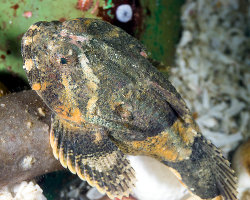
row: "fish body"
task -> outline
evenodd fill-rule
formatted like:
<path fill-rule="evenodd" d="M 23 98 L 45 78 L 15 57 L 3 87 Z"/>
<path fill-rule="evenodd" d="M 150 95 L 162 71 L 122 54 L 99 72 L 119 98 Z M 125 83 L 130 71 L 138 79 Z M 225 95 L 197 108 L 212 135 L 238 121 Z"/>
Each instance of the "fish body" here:
<path fill-rule="evenodd" d="M 193 194 L 201 199 L 214 199 L 237 200 L 236 181 L 229 163 L 217 148 L 203 137 L 183 99 L 169 81 L 158 71 L 147 57 L 146 49 L 139 41 L 117 27 L 98 19 L 80 18 L 63 22 L 56 21 L 48 22 L 38 22 L 31 26 L 22 39 L 22 53 L 25 69 L 32 89 L 36 91 L 53 112 L 50 136 L 50 140 L 54 155 L 61 163 L 65 167 L 94 186 L 100 191 L 108 194 L 111 198 L 127 196 L 131 193 L 136 181 L 136 175 L 125 155 L 145 155 L 153 157 L 168 166 Z"/>

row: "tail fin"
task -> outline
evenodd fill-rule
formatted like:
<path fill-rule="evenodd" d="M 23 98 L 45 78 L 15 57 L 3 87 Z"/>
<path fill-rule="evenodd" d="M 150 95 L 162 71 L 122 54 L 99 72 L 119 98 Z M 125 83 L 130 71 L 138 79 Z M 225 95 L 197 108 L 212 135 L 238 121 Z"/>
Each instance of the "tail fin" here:
<path fill-rule="evenodd" d="M 237 200 L 236 178 L 233 171 L 230 167 L 229 161 L 225 159 L 222 155 L 221 151 L 202 136 L 200 135 L 196 137 L 192 146 L 192 152 L 191 156 L 187 159 L 182 161 L 176 162 L 163 161 L 163 163 L 177 171 L 180 177 L 182 182 L 186 185 L 191 192 L 196 195 L 203 199 L 217 199 L 222 197 L 226 200 Z"/>
<path fill-rule="evenodd" d="M 228 160 L 224 158 L 220 150 L 213 145 L 210 141 L 204 139 L 203 141 L 204 145 L 204 149 L 209 157 L 212 159 L 210 160 L 216 164 L 213 168 L 214 172 L 212 173 L 215 175 L 216 179 L 216 183 L 221 195 L 227 200 L 237 200 L 237 187 L 236 189 L 237 183 L 237 178 L 236 178 L 234 170 L 230 169 L 230 164 Z"/>

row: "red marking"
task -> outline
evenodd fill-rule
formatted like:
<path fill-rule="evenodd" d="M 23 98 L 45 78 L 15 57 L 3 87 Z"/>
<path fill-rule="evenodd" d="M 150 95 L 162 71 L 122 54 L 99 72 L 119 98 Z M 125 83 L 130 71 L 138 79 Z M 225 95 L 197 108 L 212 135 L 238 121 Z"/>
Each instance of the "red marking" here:
<path fill-rule="evenodd" d="M 141 55 L 146 58 L 147 58 L 147 54 L 146 53 L 142 51 L 141 53 L 140 51 L 140 55 Z"/>
<path fill-rule="evenodd" d="M 66 20 L 66 18 L 63 17 L 58 20 L 61 22 L 67 21 Z"/>
<path fill-rule="evenodd" d="M 194 10 L 190 10 L 188 14 L 191 16 L 189 17 L 192 17 L 196 15 L 196 11 Z"/>
<path fill-rule="evenodd" d="M 84 42 L 84 41 L 88 41 L 90 39 L 87 37 L 79 36 L 71 35 L 69 36 L 72 40 L 69 42 L 75 45 L 80 48 L 82 48 L 80 44 L 77 43 L 77 41 Z"/>
<path fill-rule="evenodd" d="M 6 22 L 4 20 L 2 23 L 2 29 L 5 29 L 6 27 Z"/>
<path fill-rule="evenodd" d="M 1 57 L 4 61 L 6 57 L 5 55 L 1 55 Z"/>
<path fill-rule="evenodd" d="M 32 17 L 32 12 L 30 11 L 25 11 L 23 14 L 23 15 L 25 18 L 29 18 Z"/>
<path fill-rule="evenodd" d="M 13 67 L 9 66 L 7 68 L 8 71 L 12 72 L 12 68 Z"/>
<path fill-rule="evenodd" d="M 97 0 L 95 5 L 92 11 L 91 10 L 91 14 L 93 14 L 97 12 L 99 5 L 99 0 Z"/>
<path fill-rule="evenodd" d="M 17 4 L 14 5 L 10 7 L 14 9 L 15 9 L 15 10 L 19 8 L 19 5 Z"/>
<path fill-rule="evenodd" d="M 85 42 L 83 41 L 87 41 L 90 39 L 87 37 L 81 36 L 73 35 L 68 36 L 73 40 L 76 41 Z"/>
<path fill-rule="evenodd" d="M 196 112 L 192 113 L 193 118 L 196 119 L 197 119 L 199 115 L 197 114 L 199 113 Z"/>
<path fill-rule="evenodd" d="M 60 34 L 62 37 L 66 37 L 68 35 L 66 30 L 62 30 L 60 33 Z"/>
<path fill-rule="evenodd" d="M 20 5 L 16 4 L 10 7 L 13 9 L 14 9 L 14 17 L 16 17 L 16 10 L 20 7 L 18 6 Z"/>
<path fill-rule="evenodd" d="M 92 6 L 93 4 L 93 0 L 78 0 L 77 5 L 77 9 L 82 10 L 80 11 L 85 11 L 89 10 Z"/>

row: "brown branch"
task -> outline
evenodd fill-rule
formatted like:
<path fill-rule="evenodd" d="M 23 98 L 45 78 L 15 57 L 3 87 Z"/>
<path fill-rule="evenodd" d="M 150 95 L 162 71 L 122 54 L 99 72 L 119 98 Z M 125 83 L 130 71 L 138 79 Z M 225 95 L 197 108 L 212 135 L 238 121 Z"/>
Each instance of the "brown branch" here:
<path fill-rule="evenodd" d="M 0 187 L 22 181 L 23 180 L 28 180 L 40 175 L 57 170 L 62 168 L 59 162 L 54 158 L 49 142 L 49 129 L 51 112 L 34 91 L 22 91 L 24 92 L 15 93 L 1 97 L 0 100 Z"/>
<path fill-rule="evenodd" d="M 7 95 L 0 98 L 0 187 L 31 179 L 39 175 L 58 170 L 65 169 L 61 166 L 60 162 L 55 159 L 52 153 L 52 149 L 49 142 L 49 129 L 51 112 L 41 99 L 35 92 L 30 90 Z M 128 198 L 122 198 L 129 200 L 134 200 L 133 196 Z M 101 199 L 111 200 L 106 196 Z"/>

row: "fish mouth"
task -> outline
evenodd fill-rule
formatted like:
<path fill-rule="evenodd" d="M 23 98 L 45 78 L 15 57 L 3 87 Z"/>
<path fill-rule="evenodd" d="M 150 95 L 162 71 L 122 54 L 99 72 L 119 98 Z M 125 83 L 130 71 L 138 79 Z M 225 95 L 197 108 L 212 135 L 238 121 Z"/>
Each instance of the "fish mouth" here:
<path fill-rule="evenodd" d="M 49 22 L 45 21 L 39 21 L 30 26 L 29 28 L 22 38 L 21 45 L 21 50 L 26 56 L 26 51 L 25 47 L 30 46 L 32 46 L 34 42 L 41 42 L 41 40 L 38 41 L 37 39 L 41 39 L 41 37 L 47 37 L 48 40 L 50 36 L 50 34 L 58 33 L 57 32 L 62 22 L 58 21 L 53 21 Z M 49 30 L 47 33 L 43 30 Z M 29 50 L 27 53 L 30 54 Z"/>
<path fill-rule="evenodd" d="M 48 49 L 48 41 L 53 40 L 52 36 L 53 34 L 57 34 L 58 28 L 59 25 L 60 27 L 61 22 L 56 21 L 48 22 L 44 21 L 40 21 L 36 23 L 35 23 L 29 27 L 29 28 L 22 38 L 21 45 L 21 52 L 23 60 L 23 64 L 25 65 L 25 61 L 30 60 L 35 60 L 34 55 L 38 55 L 42 52 L 46 52 Z"/>

